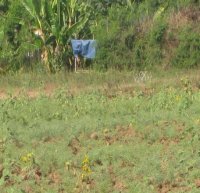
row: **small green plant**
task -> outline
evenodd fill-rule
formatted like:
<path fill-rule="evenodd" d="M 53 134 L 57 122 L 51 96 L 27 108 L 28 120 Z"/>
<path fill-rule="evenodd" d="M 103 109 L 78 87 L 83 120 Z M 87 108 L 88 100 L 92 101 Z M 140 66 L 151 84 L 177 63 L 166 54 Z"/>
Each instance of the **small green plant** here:
<path fill-rule="evenodd" d="M 191 81 L 187 78 L 189 77 L 183 77 L 182 79 L 181 77 L 181 82 L 183 86 L 184 91 L 189 94 L 191 94 L 192 90 L 192 88 Z"/>
<path fill-rule="evenodd" d="M 159 20 L 155 22 L 150 33 L 150 43 L 153 44 L 159 44 L 161 45 L 163 43 L 164 35 L 166 31 L 167 27 L 166 21 L 162 19 L 163 20 Z"/>

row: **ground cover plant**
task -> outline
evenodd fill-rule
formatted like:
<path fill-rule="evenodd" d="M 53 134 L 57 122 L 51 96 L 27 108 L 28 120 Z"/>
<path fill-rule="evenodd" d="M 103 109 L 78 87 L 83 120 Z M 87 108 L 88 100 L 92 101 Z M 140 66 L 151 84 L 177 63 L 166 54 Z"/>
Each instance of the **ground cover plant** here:
<path fill-rule="evenodd" d="M 84 90 L 77 90 L 73 92 L 70 86 L 74 85 L 74 82 L 87 85 L 90 81 L 90 74 L 71 75 L 72 80 L 56 89 L 49 96 L 41 86 L 38 95 L 31 95 L 26 92 L 27 87 L 16 95 L 14 89 L 8 90 L 8 94 L 1 98 L 0 105 L 0 193 L 52 193 L 101 192 L 162 193 L 172 192 L 177 193 L 188 192 L 196 193 L 200 191 L 200 154 L 199 150 L 200 140 L 200 109 L 199 105 L 200 101 L 199 81 L 198 70 L 192 73 L 180 73 L 172 80 L 173 75 L 163 78 L 145 72 L 134 74 L 134 78 L 130 79 L 131 73 L 115 76 L 114 81 L 106 75 L 96 75 L 99 79 L 93 86 L 93 90 L 85 86 Z M 24 84 L 12 82 L 16 88 Z M 129 84 L 124 84 L 129 79 Z"/>

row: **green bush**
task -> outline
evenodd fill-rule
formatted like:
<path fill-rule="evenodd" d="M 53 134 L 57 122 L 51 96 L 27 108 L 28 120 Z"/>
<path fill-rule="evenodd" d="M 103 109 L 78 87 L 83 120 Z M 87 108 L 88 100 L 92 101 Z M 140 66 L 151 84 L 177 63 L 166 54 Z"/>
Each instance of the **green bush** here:
<path fill-rule="evenodd" d="M 167 25 L 165 21 L 163 20 L 159 20 L 153 24 L 151 29 L 149 29 L 143 37 L 139 37 L 135 43 L 134 50 L 133 48 L 134 62 L 136 66 L 137 67 L 144 68 L 148 68 L 161 63 L 163 58 L 162 49 L 162 45 L 164 42 L 164 35 L 167 28 Z"/>
<path fill-rule="evenodd" d="M 172 61 L 173 66 L 178 67 L 185 68 L 189 68 L 194 67 L 200 64 L 200 37 L 199 32 L 196 32 L 194 31 L 190 28 L 186 28 L 186 29 L 182 31 L 179 35 L 179 44 L 174 57 Z"/>
<path fill-rule="evenodd" d="M 151 44 L 162 44 L 163 42 L 164 34 L 167 28 L 167 25 L 165 21 L 163 20 L 159 20 L 161 21 L 157 21 L 153 26 L 151 31 L 150 32 L 150 40 Z"/>
<path fill-rule="evenodd" d="M 167 24 L 165 18 L 156 20 L 155 22 L 152 22 L 152 27 L 145 31 L 141 29 L 141 24 L 138 22 L 133 22 L 135 17 L 136 17 L 135 13 L 131 12 L 127 15 L 127 9 L 117 9 L 114 7 L 110 10 L 108 18 L 102 19 L 99 25 L 96 30 L 97 32 L 97 38 L 99 42 L 99 47 L 97 59 L 97 68 L 110 68 L 125 69 L 140 68 L 138 69 L 148 68 L 160 63 L 162 59 L 162 45 L 164 42 L 164 36 L 167 28 Z M 105 35 L 105 30 L 108 32 Z"/>
<path fill-rule="evenodd" d="M 98 48 L 98 53 L 96 61 L 96 67 L 99 69 L 106 68 L 113 68 L 120 69 L 130 67 L 132 64 L 132 45 L 134 38 L 134 28 L 130 25 L 131 21 L 130 18 L 131 18 L 129 14 L 127 14 L 127 8 L 122 8 L 117 6 L 113 6 L 109 11 L 109 13 L 108 17 L 103 18 L 99 23 L 96 29 L 96 39 L 98 40 L 99 50 Z"/>
<path fill-rule="evenodd" d="M 109 9 L 108 16 L 101 19 L 96 29 L 96 37 L 99 42 L 99 48 L 96 63 L 96 67 L 105 69 L 110 68 L 122 69 L 126 68 L 130 69 L 135 68 L 144 69 L 148 69 L 154 66 L 159 66 L 163 67 L 170 66 L 184 68 L 189 68 L 197 66 L 200 62 L 200 47 L 199 49 L 200 42 L 199 29 L 195 22 L 197 21 L 191 18 L 190 14 L 195 6 L 193 6 L 194 1 L 187 0 L 183 1 L 177 1 L 173 3 L 170 1 L 165 2 L 161 1 L 151 2 L 143 1 L 138 4 L 134 4 L 131 10 L 124 8 L 114 6 Z M 188 14 L 189 16 L 186 15 L 190 21 L 186 23 L 181 24 L 175 31 L 168 21 L 170 19 L 173 9 L 179 9 L 184 14 Z M 148 15 L 143 9 L 149 8 Z M 188 5 L 192 6 L 188 7 Z"/>

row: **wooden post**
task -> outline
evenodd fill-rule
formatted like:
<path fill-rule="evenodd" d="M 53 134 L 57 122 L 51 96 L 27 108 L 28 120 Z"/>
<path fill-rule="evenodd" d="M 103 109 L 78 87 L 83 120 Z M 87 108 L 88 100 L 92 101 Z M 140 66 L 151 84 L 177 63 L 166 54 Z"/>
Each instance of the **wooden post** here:
<path fill-rule="evenodd" d="M 77 70 L 77 57 L 75 57 L 75 73 Z"/>

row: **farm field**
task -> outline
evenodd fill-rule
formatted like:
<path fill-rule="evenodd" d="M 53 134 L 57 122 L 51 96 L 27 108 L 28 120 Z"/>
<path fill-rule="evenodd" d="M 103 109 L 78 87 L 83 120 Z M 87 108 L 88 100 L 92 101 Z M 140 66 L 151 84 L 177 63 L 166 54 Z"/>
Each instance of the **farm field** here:
<path fill-rule="evenodd" d="M 51 77 L 37 77 L 33 75 L 20 75 L 16 81 L 15 76 L 7 75 L 1 78 L 0 89 L 0 193 L 80 193 L 84 192 L 99 193 L 181 193 L 185 192 L 192 193 L 200 193 L 200 82 L 199 70 L 193 70 L 162 74 L 143 72 L 138 73 L 134 72 L 122 73 L 118 72 L 73 74 L 66 75 L 51 75 Z"/>

